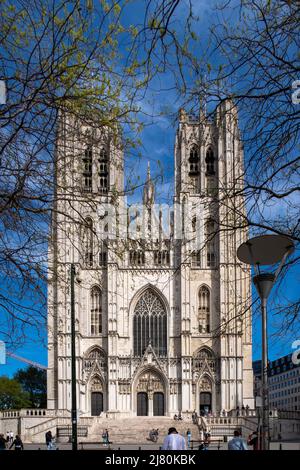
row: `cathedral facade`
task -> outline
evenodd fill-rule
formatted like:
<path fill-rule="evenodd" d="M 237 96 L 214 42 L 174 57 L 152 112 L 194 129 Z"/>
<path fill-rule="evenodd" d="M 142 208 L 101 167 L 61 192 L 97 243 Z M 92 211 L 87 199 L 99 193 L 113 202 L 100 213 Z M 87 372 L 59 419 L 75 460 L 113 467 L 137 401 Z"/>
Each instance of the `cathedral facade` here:
<path fill-rule="evenodd" d="M 141 205 L 127 206 L 124 188 L 122 145 L 114 133 L 89 123 L 80 123 L 70 115 L 61 115 L 56 146 L 56 203 L 54 208 L 49 256 L 48 311 L 48 409 L 71 410 L 71 378 L 70 267 L 73 262 L 76 268 L 75 296 L 76 364 L 78 409 L 81 416 L 97 416 L 104 412 L 111 417 L 172 415 L 176 413 L 209 412 L 217 413 L 243 406 L 253 407 L 251 304 L 250 271 L 239 263 L 236 257 L 236 249 L 247 238 L 247 227 L 241 222 L 245 213 L 243 190 L 243 151 L 239 136 L 237 113 L 232 103 L 227 100 L 217 108 L 212 119 L 202 114 L 196 120 L 180 109 L 175 145 L 175 179 L 174 202 L 171 208 L 158 206 L 155 200 L 155 186 L 148 168 Z"/>

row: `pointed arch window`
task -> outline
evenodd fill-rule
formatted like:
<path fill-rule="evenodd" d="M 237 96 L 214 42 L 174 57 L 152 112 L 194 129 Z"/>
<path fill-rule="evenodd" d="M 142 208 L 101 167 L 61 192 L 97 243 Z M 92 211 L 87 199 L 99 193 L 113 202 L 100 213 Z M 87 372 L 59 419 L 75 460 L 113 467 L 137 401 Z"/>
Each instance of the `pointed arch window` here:
<path fill-rule="evenodd" d="M 199 175 L 199 169 L 200 171 L 199 164 L 199 150 L 197 146 L 196 145 L 192 145 L 191 149 L 190 147 L 189 164 L 189 172 L 190 176 L 195 176 Z"/>
<path fill-rule="evenodd" d="M 191 263 L 192 267 L 201 267 L 201 250 L 194 250 L 196 251 L 192 251 L 191 256 Z"/>
<path fill-rule="evenodd" d="M 204 285 L 200 287 L 198 295 L 198 317 L 199 333 L 210 333 L 210 292 L 208 288 L 208 287 Z"/>
<path fill-rule="evenodd" d="M 207 149 L 205 162 L 206 162 L 206 175 L 209 176 L 214 176 L 215 174 L 215 162 L 214 153 L 211 147 L 210 147 Z"/>
<path fill-rule="evenodd" d="M 90 317 L 91 331 L 91 335 L 98 335 L 102 333 L 102 294 L 101 290 L 98 286 L 94 286 L 91 290 L 91 300 L 90 305 L 91 303 Z"/>
<path fill-rule="evenodd" d="M 193 216 L 191 223 L 192 221 L 192 232 L 196 232 L 197 223 L 197 219 L 196 216 Z"/>
<path fill-rule="evenodd" d="M 94 248 L 93 237 L 94 239 L 93 230 L 93 222 L 91 218 L 86 218 L 88 219 L 85 219 L 84 227 L 83 240 L 83 259 L 85 267 L 89 267 L 87 268 L 93 267 L 93 254 Z"/>
<path fill-rule="evenodd" d="M 210 268 L 214 268 L 216 265 L 216 225 L 214 221 L 213 220 L 209 220 L 206 222 L 205 229 L 206 254 L 207 267 Z"/>
<path fill-rule="evenodd" d="M 151 289 L 147 289 L 142 295 L 138 301 L 134 310 L 133 327 L 134 351 L 134 355 L 140 357 L 143 355 L 150 342 L 155 352 L 158 356 L 163 357 L 167 355 L 167 313 L 164 304 L 157 294 Z"/>
<path fill-rule="evenodd" d="M 108 189 L 108 153 L 106 148 L 102 147 L 100 150 L 99 157 L 99 192 L 102 193 L 107 193 Z"/>
<path fill-rule="evenodd" d="M 82 159 L 83 165 L 83 190 L 89 192 L 93 191 L 92 190 L 93 168 L 93 153 L 92 146 L 90 145 L 85 148 L 84 154 Z"/>

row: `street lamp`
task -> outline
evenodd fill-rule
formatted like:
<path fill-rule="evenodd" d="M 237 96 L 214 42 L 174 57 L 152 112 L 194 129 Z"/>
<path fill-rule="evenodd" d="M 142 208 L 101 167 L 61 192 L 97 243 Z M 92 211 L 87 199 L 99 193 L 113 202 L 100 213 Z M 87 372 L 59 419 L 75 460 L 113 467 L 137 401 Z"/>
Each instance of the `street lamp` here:
<path fill-rule="evenodd" d="M 77 409 L 76 378 L 76 343 L 75 320 L 75 266 L 72 262 L 71 267 L 71 329 L 71 397 L 72 401 L 71 406 L 72 433 L 72 450 L 77 450 Z"/>
<path fill-rule="evenodd" d="M 262 321 L 262 433 L 261 446 L 262 450 L 268 450 L 269 446 L 268 431 L 268 361 L 267 338 L 267 300 L 274 284 L 287 258 L 294 250 L 294 244 L 292 240 L 286 236 L 276 235 L 263 235 L 251 239 L 240 245 L 237 251 L 237 256 L 240 261 L 246 264 L 254 266 L 255 274 L 253 281 L 261 301 Z M 272 265 L 280 263 L 275 273 L 271 272 L 260 273 L 260 266 Z"/>

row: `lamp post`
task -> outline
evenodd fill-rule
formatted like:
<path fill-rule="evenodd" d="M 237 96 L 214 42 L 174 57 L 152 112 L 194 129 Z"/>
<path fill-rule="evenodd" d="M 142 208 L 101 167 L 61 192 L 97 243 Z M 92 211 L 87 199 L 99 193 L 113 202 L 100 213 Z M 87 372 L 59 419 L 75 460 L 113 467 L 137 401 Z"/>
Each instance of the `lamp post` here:
<path fill-rule="evenodd" d="M 76 344 L 75 321 L 75 266 L 72 262 L 71 267 L 71 329 L 71 394 L 72 398 L 71 409 L 72 431 L 72 450 L 77 451 L 77 412 L 76 375 Z"/>
<path fill-rule="evenodd" d="M 293 241 L 286 236 L 276 235 L 263 235 L 251 239 L 240 245 L 237 251 L 237 256 L 240 261 L 246 264 L 254 266 L 255 274 L 253 281 L 261 301 L 262 323 L 262 365 L 261 369 L 262 377 L 262 423 L 261 450 L 268 450 L 269 446 L 269 431 L 268 420 L 269 416 L 268 409 L 268 360 L 267 337 L 267 300 L 274 284 L 289 254 L 293 253 L 294 247 Z M 272 265 L 280 263 L 275 273 L 270 272 L 260 273 L 260 266 Z"/>

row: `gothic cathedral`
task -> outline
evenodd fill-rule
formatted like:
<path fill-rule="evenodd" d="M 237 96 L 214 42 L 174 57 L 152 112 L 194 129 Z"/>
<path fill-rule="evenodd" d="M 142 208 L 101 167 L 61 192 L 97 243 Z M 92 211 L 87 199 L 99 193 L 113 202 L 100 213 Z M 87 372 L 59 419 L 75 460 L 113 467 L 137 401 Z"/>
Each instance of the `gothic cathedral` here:
<path fill-rule="evenodd" d="M 213 117 L 208 118 L 202 112 L 197 119 L 180 110 L 175 145 L 175 177 L 174 202 L 170 210 L 155 203 L 155 186 L 148 168 L 141 205 L 127 206 L 124 187 L 122 145 L 115 133 L 92 123 L 79 122 L 72 115 L 61 115 L 56 146 L 56 194 L 49 254 L 48 311 L 48 409 L 71 410 L 70 267 L 72 262 L 76 266 L 75 300 L 77 399 L 81 416 L 97 416 L 103 413 L 110 417 L 147 416 L 172 416 L 177 413 L 208 412 L 216 413 L 244 406 L 254 407 L 253 396 L 250 271 L 238 263 L 236 249 L 247 238 L 247 227 L 244 223 L 245 205 L 243 193 L 243 150 L 239 135 L 236 107 L 228 100 L 217 107 Z"/>

